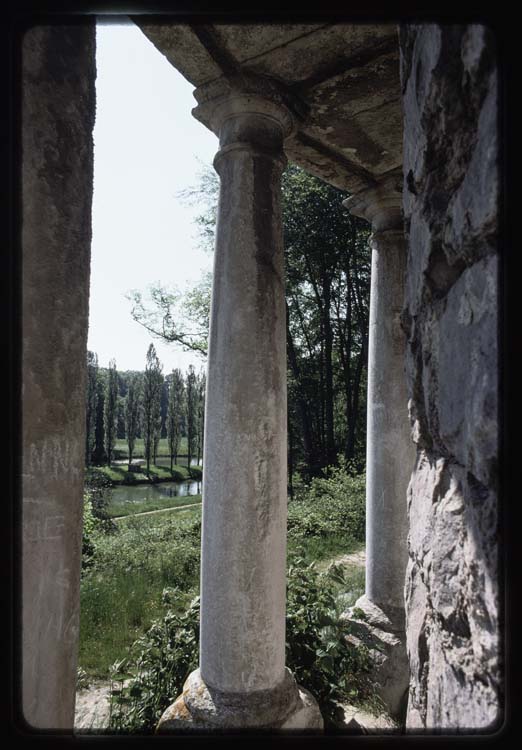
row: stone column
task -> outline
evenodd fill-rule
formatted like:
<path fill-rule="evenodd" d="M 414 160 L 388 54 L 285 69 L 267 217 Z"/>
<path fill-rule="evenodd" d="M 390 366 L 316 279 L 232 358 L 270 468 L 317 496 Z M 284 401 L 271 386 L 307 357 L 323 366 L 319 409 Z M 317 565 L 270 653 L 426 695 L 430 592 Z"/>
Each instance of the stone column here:
<path fill-rule="evenodd" d="M 85 460 L 85 400 L 93 162 L 92 130 L 95 112 L 95 19 L 90 24 L 34 26 L 24 34 L 22 49 L 22 242 L 21 275 L 23 282 L 21 313 L 21 512 L 22 532 L 20 552 L 16 557 L 20 569 L 21 681 L 21 707 L 24 721 L 35 730 L 69 730 L 73 729 L 79 625 L 79 594 L 82 543 L 83 471 Z"/>
<path fill-rule="evenodd" d="M 405 373 L 405 356 L 406 340 L 400 324 L 400 316 L 403 304 L 406 257 L 406 246 L 402 224 L 400 180 L 398 176 L 347 199 L 344 204 L 352 213 L 370 220 L 372 227 L 372 259 L 369 332 L 367 434 L 366 545 L 366 577 L 365 594 L 355 605 L 364 612 L 367 624 L 356 629 L 358 636 L 370 643 L 376 637 L 386 645 L 386 655 L 376 652 L 376 678 L 381 696 L 393 715 L 403 715 L 409 678 L 404 632 L 404 589 L 407 560 L 407 489 L 414 463 L 415 453 L 410 431 Z M 354 611 L 349 616 L 354 619 Z"/>
<path fill-rule="evenodd" d="M 221 181 L 212 298 L 206 403 L 202 541 L 200 667 L 188 677 L 181 697 L 165 712 L 158 726 L 158 732 L 180 729 L 322 728 L 322 719 L 314 698 L 297 685 L 291 672 L 285 668 L 286 512 L 287 501 L 286 364 L 284 264 L 280 200 L 280 179 L 285 160 L 282 143 L 293 127 L 290 110 L 281 102 L 249 92 L 234 91 L 200 105 L 195 113 L 219 135 L 220 147 L 214 162 Z"/>

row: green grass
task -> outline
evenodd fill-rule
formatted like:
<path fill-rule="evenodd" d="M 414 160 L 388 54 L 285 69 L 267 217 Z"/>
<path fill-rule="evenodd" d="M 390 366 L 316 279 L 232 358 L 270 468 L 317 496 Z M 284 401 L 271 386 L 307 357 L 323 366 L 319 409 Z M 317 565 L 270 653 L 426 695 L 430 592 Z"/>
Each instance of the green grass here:
<path fill-rule="evenodd" d="M 98 531 L 93 536 L 95 550 L 91 566 L 83 572 L 81 584 L 80 637 L 79 666 L 92 678 L 107 678 L 109 668 L 116 661 L 125 657 L 132 642 L 147 630 L 152 621 L 164 614 L 167 604 L 163 599 L 163 591 L 170 588 L 169 605 L 182 610 L 199 591 L 199 573 L 201 506 L 192 496 L 160 499 L 157 504 L 167 503 L 164 512 L 140 517 L 129 515 L 117 522 L 117 532 L 109 535 Z M 364 515 L 364 479 L 346 479 L 339 475 L 325 484 L 317 482 L 307 491 L 303 489 L 299 499 L 289 503 L 288 555 L 301 557 L 308 563 L 325 561 L 359 549 L 363 543 Z M 364 569 L 356 567 L 350 572 L 348 589 L 343 593 L 351 605 L 364 591 Z M 192 502 L 196 507 L 171 513 L 167 508 Z M 146 506 L 147 510 L 154 509 L 150 500 Z M 139 503 L 133 502 L 132 508 L 135 513 Z M 115 504 L 111 508 L 111 515 L 115 515 Z"/>
<path fill-rule="evenodd" d="M 157 500 L 129 501 L 117 502 L 111 501 L 108 510 L 108 515 L 112 517 L 124 517 L 150 511 L 156 511 L 173 508 L 184 505 L 201 504 L 201 495 L 188 495 L 184 496 L 158 498 Z"/>
<path fill-rule="evenodd" d="M 115 445 L 115 451 L 117 451 L 120 458 L 124 458 L 128 456 L 128 445 L 126 439 L 117 439 Z M 157 454 L 159 456 L 166 457 L 170 456 L 168 441 L 166 438 L 161 438 L 159 442 Z M 144 439 L 138 438 L 135 443 L 133 454 L 133 458 L 144 458 Z M 178 451 L 179 456 L 186 456 L 187 452 L 187 437 L 181 437 L 180 444 Z"/>
<path fill-rule="evenodd" d="M 80 597 L 80 635 L 79 666 L 92 678 L 107 678 L 109 668 L 116 660 L 125 656 L 131 643 L 149 627 L 152 621 L 165 610 L 162 598 L 163 589 L 175 587 L 176 591 L 176 603 L 181 609 L 188 604 L 199 584 L 199 527 L 200 505 L 194 511 L 166 512 L 138 518 L 129 516 L 118 523 L 117 532 L 111 535 L 99 534 L 95 536 L 95 564 L 82 575 Z"/>

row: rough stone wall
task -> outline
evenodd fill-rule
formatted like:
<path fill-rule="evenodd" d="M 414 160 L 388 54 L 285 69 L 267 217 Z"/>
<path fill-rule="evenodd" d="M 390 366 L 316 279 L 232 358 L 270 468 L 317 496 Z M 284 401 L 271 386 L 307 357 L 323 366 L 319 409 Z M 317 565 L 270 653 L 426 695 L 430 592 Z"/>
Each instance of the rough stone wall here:
<path fill-rule="evenodd" d="M 490 33 L 484 26 L 406 25 L 400 31 L 404 121 L 404 211 L 409 250 L 403 325 L 408 338 L 407 368 L 412 432 L 418 454 L 408 491 L 409 533 L 409 560 L 406 579 L 407 639 L 411 676 L 407 724 L 410 731 L 491 732 L 502 718 L 500 693 L 497 495 L 497 250 L 498 174 L 497 79 L 494 46 Z"/>
<path fill-rule="evenodd" d="M 93 162 L 92 132 L 95 112 L 95 21 L 73 25 L 34 26 L 25 33 L 22 46 L 22 339 L 22 708 L 24 720 L 34 728 L 71 728 L 73 724 L 79 621 L 79 587 L 82 533 L 86 352 L 87 339 Z"/>

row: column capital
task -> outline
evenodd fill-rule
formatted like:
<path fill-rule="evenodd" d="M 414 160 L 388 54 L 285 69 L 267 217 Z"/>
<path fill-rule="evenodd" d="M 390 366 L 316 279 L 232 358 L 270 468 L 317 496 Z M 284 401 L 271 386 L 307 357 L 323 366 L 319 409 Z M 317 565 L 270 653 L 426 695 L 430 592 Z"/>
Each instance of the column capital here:
<path fill-rule="evenodd" d="M 232 118 L 242 118 L 243 120 L 263 118 L 266 123 L 272 123 L 280 129 L 283 141 L 295 131 L 297 124 L 306 114 L 306 105 L 277 81 L 273 79 L 247 74 L 240 74 L 226 78 L 220 78 L 197 88 L 193 93 L 199 104 L 192 110 L 192 115 L 219 136 L 222 146 L 224 139 L 228 144 L 230 140 L 226 133 L 225 123 Z"/>
<path fill-rule="evenodd" d="M 402 170 L 398 169 L 388 174 L 374 186 L 365 189 L 351 196 L 343 201 L 343 205 L 354 215 L 367 219 L 371 223 L 373 232 L 381 232 L 389 230 L 402 230 L 403 223 L 402 210 Z"/>

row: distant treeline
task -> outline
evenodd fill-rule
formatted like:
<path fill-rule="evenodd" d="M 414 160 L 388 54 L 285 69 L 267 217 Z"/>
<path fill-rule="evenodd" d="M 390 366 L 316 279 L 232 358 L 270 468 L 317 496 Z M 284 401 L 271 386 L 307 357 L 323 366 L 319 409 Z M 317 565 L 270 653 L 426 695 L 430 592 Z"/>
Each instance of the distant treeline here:
<path fill-rule="evenodd" d="M 205 376 L 203 372 L 197 373 L 192 364 L 185 375 L 179 368 L 165 375 L 152 343 L 147 351 L 145 371 L 118 371 L 114 360 L 110 361 L 108 369 L 99 367 L 96 353 L 87 351 L 86 427 L 86 465 L 112 464 L 117 439 L 127 441 L 129 465 L 133 457 L 136 439 L 142 439 L 144 443 L 144 455 L 149 472 L 150 463 L 155 463 L 160 439 L 167 438 L 172 465 L 177 463 L 181 437 L 186 437 L 188 466 L 193 457 L 200 461 L 203 451 Z"/>

